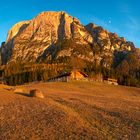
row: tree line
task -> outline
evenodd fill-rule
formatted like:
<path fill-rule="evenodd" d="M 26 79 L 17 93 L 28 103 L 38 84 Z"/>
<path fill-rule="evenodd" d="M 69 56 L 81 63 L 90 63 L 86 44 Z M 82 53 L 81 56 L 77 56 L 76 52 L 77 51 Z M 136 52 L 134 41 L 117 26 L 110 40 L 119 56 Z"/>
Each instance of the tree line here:
<path fill-rule="evenodd" d="M 4 67 L 3 72 L 1 76 L 4 77 L 6 84 L 14 86 L 32 82 L 37 81 L 46 81 L 51 78 L 57 76 L 63 72 L 64 71 L 68 71 L 69 68 L 67 66 L 66 68 L 64 64 L 39 64 L 15 63 L 10 63 L 12 64 L 8 64 Z"/>

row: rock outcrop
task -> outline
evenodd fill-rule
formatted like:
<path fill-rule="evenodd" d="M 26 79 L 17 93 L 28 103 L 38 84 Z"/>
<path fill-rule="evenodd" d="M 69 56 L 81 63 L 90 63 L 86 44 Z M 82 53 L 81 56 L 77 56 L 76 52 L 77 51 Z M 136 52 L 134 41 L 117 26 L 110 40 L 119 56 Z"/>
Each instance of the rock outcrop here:
<path fill-rule="evenodd" d="M 10 40 L 12 40 L 15 36 L 19 34 L 29 25 L 30 21 L 22 21 L 24 22 L 20 22 L 14 25 L 11 29 L 12 30 L 9 30 L 7 38 L 6 43 L 10 42 Z"/>
<path fill-rule="evenodd" d="M 43 100 L 44 96 L 43 93 L 37 89 L 33 89 L 35 90 L 31 90 L 30 93 L 30 97 L 42 98 Z"/>

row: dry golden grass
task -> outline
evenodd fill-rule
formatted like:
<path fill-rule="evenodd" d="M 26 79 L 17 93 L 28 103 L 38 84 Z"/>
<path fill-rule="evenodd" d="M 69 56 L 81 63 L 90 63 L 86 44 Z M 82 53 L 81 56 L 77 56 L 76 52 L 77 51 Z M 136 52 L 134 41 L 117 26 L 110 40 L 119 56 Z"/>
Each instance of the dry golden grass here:
<path fill-rule="evenodd" d="M 68 83 L 38 83 L 15 87 L 21 89 L 26 93 L 14 93 L 14 89 L 10 87 L 0 85 L 0 139 L 5 140 L 9 140 L 29 139 L 36 140 L 40 139 L 61 140 L 84 140 L 99 139 L 103 140 L 105 139 L 112 140 L 116 139 L 127 140 L 127 139 L 134 140 L 140 140 L 140 89 L 120 86 L 115 86 L 107 85 L 99 83 L 85 82 L 72 82 Z M 45 97 L 44 99 L 34 98 L 28 97 L 29 91 L 32 89 L 38 89 L 43 92 Z"/>

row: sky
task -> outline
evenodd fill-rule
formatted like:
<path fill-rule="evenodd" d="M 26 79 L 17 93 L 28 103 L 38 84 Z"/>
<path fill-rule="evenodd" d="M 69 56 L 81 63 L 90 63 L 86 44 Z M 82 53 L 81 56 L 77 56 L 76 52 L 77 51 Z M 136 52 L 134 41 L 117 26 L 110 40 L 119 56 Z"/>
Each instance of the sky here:
<path fill-rule="evenodd" d="M 64 11 L 68 13 L 70 15 L 77 18 L 81 21 L 81 23 L 85 25 L 91 22 L 103 27 L 111 32 L 114 32 L 118 34 L 118 35 L 126 38 L 126 40 L 131 41 L 135 44 L 135 46 L 140 48 L 140 1 L 138 0 L 84 0 L 21 0 L 23 1 L 17 0 L 1 0 L 0 3 L 0 43 L 6 40 L 7 34 L 9 29 L 16 23 L 21 21 L 33 19 L 36 16 L 41 12 L 44 11 Z"/>

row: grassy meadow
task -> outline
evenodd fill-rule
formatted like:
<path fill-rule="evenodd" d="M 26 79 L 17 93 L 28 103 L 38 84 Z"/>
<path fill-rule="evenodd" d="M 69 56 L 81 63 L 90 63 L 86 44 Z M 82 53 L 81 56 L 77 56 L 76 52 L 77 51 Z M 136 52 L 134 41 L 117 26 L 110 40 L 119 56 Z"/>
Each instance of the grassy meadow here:
<path fill-rule="evenodd" d="M 69 82 L 67 83 L 33 83 L 25 85 L 12 87 L 0 85 L 0 140 L 18 140 L 22 139 L 31 140 L 42 140 L 44 139 L 51 140 L 99 140 L 140 140 L 140 89 L 138 88 L 120 86 L 116 86 L 93 82 Z M 29 90 L 33 89 L 38 89 L 43 92 L 45 97 L 44 99 L 28 97 L 29 91 Z M 15 93 L 14 92 L 15 87 L 17 89 L 22 89 L 23 92 Z"/>

